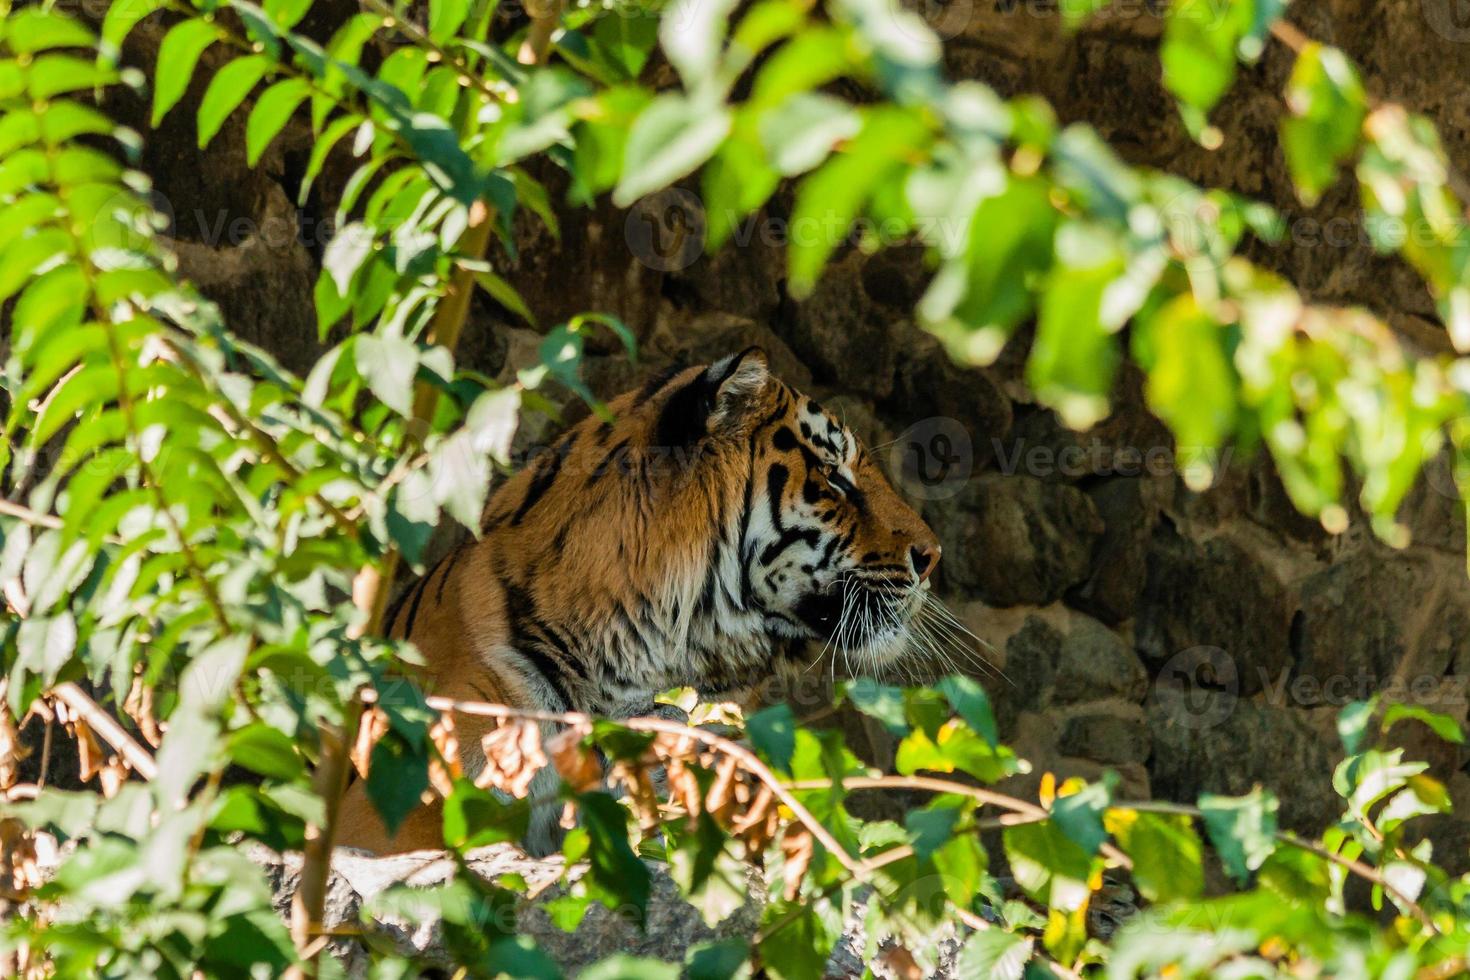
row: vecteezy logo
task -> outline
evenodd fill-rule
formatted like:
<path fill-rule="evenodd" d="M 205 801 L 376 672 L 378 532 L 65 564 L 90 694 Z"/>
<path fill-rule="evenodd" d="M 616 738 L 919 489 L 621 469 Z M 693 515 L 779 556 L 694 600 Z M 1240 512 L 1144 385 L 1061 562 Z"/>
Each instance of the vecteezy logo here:
<path fill-rule="evenodd" d="M 1183 651 L 1170 658 L 1162 667 L 1148 699 L 1162 709 L 1172 724 L 1195 730 L 1209 729 L 1226 720 L 1234 710 L 1239 697 L 1239 677 L 1235 661 L 1224 649 L 1212 646 L 1196 646 Z"/>
<path fill-rule="evenodd" d="M 625 221 L 625 239 L 631 252 L 645 266 L 660 272 L 680 271 L 692 265 L 701 253 L 705 236 L 706 216 L 702 203 L 695 194 L 680 188 L 668 188 L 639 200 L 628 212 Z"/>
<path fill-rule="evenodd" d="M 889 447 L 890 470 L 912 497 L 925 500 L 947 499 L 958 493 L 970 477 L 973 467 L 973 452 L 969 433 L 960 423 L 951 418 L 935 417 L 918 422 L 903 432 Z"/>
<path fill-rule="evenodd" d="M 1470 41 L 1470 0 L 1421 0 L 1421 8 L 1426 21 L 1434 32 L 1447 40 L 1458 42 Z"/>

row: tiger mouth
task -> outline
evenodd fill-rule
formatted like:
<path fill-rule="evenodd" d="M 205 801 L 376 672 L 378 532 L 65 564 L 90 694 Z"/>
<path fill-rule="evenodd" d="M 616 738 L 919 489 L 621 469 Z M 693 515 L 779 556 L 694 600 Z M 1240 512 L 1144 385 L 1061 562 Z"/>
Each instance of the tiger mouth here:
<path fill-rule="evenodd" d="M 911 617 L 913 608 L 909 589 L 895 587 L 891 584 L 867 583 L 855 577 L 849 577 L 835 582 L 824 591 L 808 593 L 799 600 L 794 611 L 798 619 L 822 641 L 836 642 L 839 646 L 860 647 L 887 634 L 901 630 Z"/>

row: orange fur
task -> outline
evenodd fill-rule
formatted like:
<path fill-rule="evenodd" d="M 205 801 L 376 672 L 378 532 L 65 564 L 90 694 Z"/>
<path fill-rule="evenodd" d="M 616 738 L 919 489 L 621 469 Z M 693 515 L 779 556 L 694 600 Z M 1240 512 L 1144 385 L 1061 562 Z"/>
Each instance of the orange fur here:
<path fill-rule="evenodd" d="M 592 416 L 573 427 L 496 492 L 486 508 L 480 538 L 450 554 L 405 592 L 389 615 L 388 632 L 411 639 L 424 655 L 426 688 L 449 697 L 552 710 L 577 709 L 618 716 L 647 707 L 652 692 L 688 683 L 709 691 L 734 689 L 769 676 L 778 659 L 808 657 L 807 644 L 828 627 L 806 625 L 800 569 L 817 566 L 821 552 L 845 574 L 883 576 L 916 593 L 939 553 L 933 533 L 890 487 L 866 451 L 820 406 L 767 375 L 764 355 L 753 349 L 709 367 L 693 367 L 612 400 L 613 424 Z M 439 807 L 423 806 L 390 839 L 358 782 L 344 800 L 338 841 L 380 852 L 440 846 Z M 489 719 L 457 718 L 463 766 L 472 776 Z M 823 586 L 829 605 L 835 586 Z"/>

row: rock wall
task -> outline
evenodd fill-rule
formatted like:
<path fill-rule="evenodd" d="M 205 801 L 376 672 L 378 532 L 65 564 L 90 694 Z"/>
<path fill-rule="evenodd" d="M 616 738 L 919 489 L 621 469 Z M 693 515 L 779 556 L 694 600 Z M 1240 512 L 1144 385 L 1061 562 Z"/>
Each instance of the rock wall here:
<path fill-rule="evenodd" d="M 968 627 L 988 642 L 986 680 L 1009 740 L 1042 771 L 1091 776 L 1113 767 L 1132 795 L 1190 799 L 1201 790 L 1239 792 L 1261 782 L 1281 795 L 1286 825 L 1314 830 L 1337 816 L 1330 771 L 1340 752 L 1332 722 L 1337 706 L 1377 690 L 1466 717 L 1464 678 L 1470 675 L 1470 591 L 1464 564 L 1464 523 L 1443 466 L 1431 473 L 1403 508 L 1414 543 L 1395 551 L 1374 540 L 1359 519 L 1335 537 L 1293 511 L 1267 459 L 1233 455 L 1210 490 L 1189 492 L 1173 468 L 1168 433 L 1143 409 L 1136 372 L 1119 377 L 1114 414 L 1086 435 L 1069 432 L 1034 402 L 1019 378 L 1028 339 L 1020 335 L 991 369 L 955 368 L 913 324 L 910 313 L 929 273 L 917 251 L 840 252 L 814 296 L 799 304 L 786 293 L 781 235 L 791 202 L 779 195 L 737 243 L 708 258 L 673 236 L 698 200 L 676 189 L 624 214 L 605 204 L 589 212 L 562 208 L 560 242 L 531 219 L 519 223 L 519 258 L 494 257 L 546 325 L 583 310 L 613 311 L 637 332 L 644 356 L 634 369 L 609 344 L 595 348 L 587 368 L 597 391 L 611 396 L 667 362 L 712 358 L 751 342 L 765 345 L 781 375 L 838 406 L 853 427 L 909 478 L 906 484 L 945 544 L 938 588 Z M 1402 263 L 1374 256 L 1353 223 L 1356 190 L 1346 178 L 1314 208 L 1302 209 L 1292 194 L 1274 132 L 1290 57 L 1272 46 L 1217 111 L 1226 142 L 1212 153 L 1190 142 L 1158 80 L 1158 19 L 1143 2 L 1124 0 L 1073 36 L 1064 33 L 1048 2 L 958 0 L 921 9 L 947 40 L 952 75 L 982 79 L 1007 96 L 1039 92 L 1066 121 L 1088 121 L 1132 163 L 1158 167 L 1270 201 L 1291 218 L 1287 243 L 1252 256 L 1287 275 L 1315 300 L 1368 304 L 1422 350 L 1446 349 L 1424 286 Z M 291 205 L 311 140 L 305 125 L 294 124 L 255 170 L 243 168 L 243 116 L 236 116 L 203 160 L 196 154 L 190 103 L 201 95 L 208 74 L 147 145 L 146 164 L 171 215 L 182 269 L 225 307 L 236 330 L 304 369 L 317 351 L 310 290 L 346 161 L 337 160 L 306 208 Z M 1454 0 L 1302 0 L 1291 17 L 1312 36 L 1342 46 L 1364 69 L 1368 90 L 1434 116 L 1453 158 L 1470 164 L 1470 27 L 1457 27 Z M 461 357 L 483 370 L 507 372 L 533 355 L 536 335 L 481 295 Z M 1460 813 L 1470 813 L 1469 755 L 1409 724 L 1401 734 L 1450 786 Z M 128 57 L 149 71 L 162 29 L 151 21 L 129 42 Z M 1466 864 L 1466 825 L 1443 822 L 1441 857 L 1454 867 Z M 121 97 L 114 107 L 145 129 L 143 104 Z M 565 184 L 549 169 L 542 173 L 559 199 Z M 322 27 L 337 16 L 330 8 L 312 13 Z"/>

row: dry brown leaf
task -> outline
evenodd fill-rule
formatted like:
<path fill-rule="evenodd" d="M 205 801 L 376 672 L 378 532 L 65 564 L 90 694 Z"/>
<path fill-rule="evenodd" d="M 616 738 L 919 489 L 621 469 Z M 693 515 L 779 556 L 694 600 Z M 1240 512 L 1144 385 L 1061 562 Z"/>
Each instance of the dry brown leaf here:
<path fill-rule="evenodd" d="M 799 893 L 801 883 L 810 865 L 814 852 L 814 840 L 810 832 L 806 828 L 794 825 L 788 828 L 782 840 L 781 845 L 785 860 L 783 872 L 784 890 L 783 894 L 786 901 L 794 901 Z"/>
<path fill-rule="evenodd" d="M 365 779 L 369 774 L 372 748 L 388 731 L 389 721 L 385 712 L 375 706 L 368 706 L 362 713 L 355 742 L 349 758 L 358 775 Z"/>
<path fill-rule="evenodd" d="M 109 757 L 106 763 L 98 769 L 99 780 L 104 798 L 110 799 L 115 796 L 127 779 L 127 767 L 119 756 L 114 755 Z"/>
<path fill-rule="evenodd" d="M 84 782 L 90 781 L 106 763 L 106 758 L 100 743 L 90 727 L 85 721 L 78 717 L 73 719 L 71 727 L 77 742 L 79 761 L 79 779 Z"/>
<path fill-rule="evenodd" d="M 900 980 L 922 980 L 924 973 L 910 951 L 902 945 L 896 943 L 879 951 L 877 958 L 878 962 L 887 967 L 887 972 Z"/>
<path fill-rule="evenodd" d="M 595 753 L 582 742 L 590 730 L 584 726 L 569 726 L 547 740 L 546 749 L 563 781 L 576 792 L 583 792 L 602 784 L 603 771 Z"/>
<path fill-rule="evenodd" d="M 29 753 L 20 741 L 19 731 L 6 702 L 5 682 L 0 679 L 0 791 L 7 790 L 18 781 L 20 763 Z"/>
<path fill-rule="evenodd" d="M 153 688 L 144 684 L 140 673 L 134 676 L 127 696 L 123 704 L 123 710 L 134 722 L 145 739 L 152 747 L 157 748 L 161 745 L 162 733 L 153 711 L 154 695 Z"/>
<path fill-rule="evenodd" d="M 539 726 L 536 722 L 521 720 L 505 720 L 501 725 L 484 736 L 481 745 L 487 761 L 486 767 L 474 781 L 478 787 L 492 786 L 519 799 L 528 796 L 531 783 L 537 773 L 548 761 L 542 747 Z"/>
<path fill-rule="evenodd" d="M 680 804 L 690 817 L 697 817 L 703 808 L 703 797 L 697 776 L 680 757 L 670 757 L 666 765 L 668 788 L 671 799 Z"/>
<path fill-rule="evenodd" d="M 431 784 L 443 796 L 447 797 L 453 793 L 453 781 L 463 776 L 459 758 L 459 742 L 452 714 L 446 712 L 441 714 L 429 732 L 429 736 L 437 751 L 437 757 L 429 759 L 429 776 Z"/>
<path fill-rule="evenodd" d="M 737 760 L 732 756 L 722 756 L 719 761 L 715 770 L 715 780 L 705 800 L 705 809 L 720 822 L 725 823 L 728 813 L 735 801 L 735 794 L 734 790 L 737 777 Z"/>

